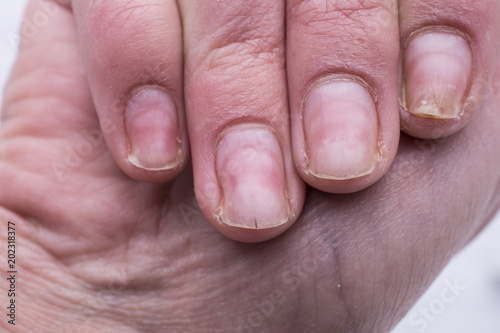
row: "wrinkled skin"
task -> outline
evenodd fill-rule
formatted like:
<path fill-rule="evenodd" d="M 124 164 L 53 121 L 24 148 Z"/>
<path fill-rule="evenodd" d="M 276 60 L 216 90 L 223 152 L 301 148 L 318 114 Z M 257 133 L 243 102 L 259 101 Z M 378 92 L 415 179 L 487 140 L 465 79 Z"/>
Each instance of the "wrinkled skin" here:
<path fill-rule="evenodd" d="M 475 118 L 463 131 L 446 139 L 425 142 L 402 135 L 397 157 L 390 171 L 380 182 L 361 192 L 337 196 L 309 189 L 303 212 L 297 223 L 282 236 L 261 244 L 244 244 L 227 239 L 212 228 L 195 205 L 190 168 L 169 184 L 153 185 L 133 181 L 118 168 L 99 135 L 99 126 L 88 87 L 74 29 L 59 29 L 60 25 L 73 27 L 70 14 L 60 16 L 22 49 L 5 93 L 0 141 L 0 190 L 1 248 L 6 249 L 7 220 L 15 222 L 18 251 L 18 316 L 15 329 L 2 319 L 2 329 L 19 332 L 219 332 L 386 332 L 400 319 L 452 256 L 472 239 L 491 218 L 499 204 L 500 124 L 500 75 L 496 75 L 493 84 L 488 83 L 488 96 Z M 2 293 L 1 304 L 7 304 L 6 294 Z M 6 251 L 1 251 L 2 262 L 6 262 Z M 2 290 L 7 287 L 6 279 L 2 279 Z"/>

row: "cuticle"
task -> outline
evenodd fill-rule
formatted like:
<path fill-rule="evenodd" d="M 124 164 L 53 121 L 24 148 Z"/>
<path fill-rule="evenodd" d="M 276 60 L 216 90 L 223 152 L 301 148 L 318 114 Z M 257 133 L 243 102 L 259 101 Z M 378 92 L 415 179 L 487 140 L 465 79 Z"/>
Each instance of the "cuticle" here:
<path fill-rule="evenodd" d="M 271 133 L 276 139 L 279 144 L 281 150 L 283 155 L 283 144 L 279 138 L 277 131 L 269 124 L 263 121 L 252 119 L 250 122 L 249 119 L 243 118 L 245 119 L 240 119 L 231 122 L 227 124 L 220 130 L 215 142 L 215 153 L 217 152 L 220 144 L 223 139 L 228 135 L 232 133 L 239 132 L 238 127 L 241 127 L 242 129 L 249 128 L 259 129 L 267 131 Z"/>
<path fill-rule="evenodd" d="M 412 40 L 420 36 L 430 32 L 443 33 L 447 33 L 457 35 L 463 38 L 468 44 L 472 52 L 473 50 L 472 45 L 473 45 L 471 36 L 461 29 L 453 27 L 440 25 L 427 25 L 414 30 L 410 33 L 409 33 L 403 44 L 403 51 Z"/>

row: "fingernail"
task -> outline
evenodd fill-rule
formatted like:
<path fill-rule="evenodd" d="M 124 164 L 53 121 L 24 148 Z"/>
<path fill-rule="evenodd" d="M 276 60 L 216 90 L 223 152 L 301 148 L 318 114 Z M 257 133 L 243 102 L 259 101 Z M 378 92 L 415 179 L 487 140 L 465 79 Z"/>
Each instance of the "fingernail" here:
<path fill-rule="evenodd" d="M 372 96 L 367 89 L 357 82 L 345 80 L 335 80 L 316 87 L 308 97 L 304 109 L 304 122 L 306 142 L 309 155 L 309 171 L 318 178 L 339 180 L 356 178 L 372 173 L 376 166 L 378 159 L 378 120 L 375 104 Z"/>
<path fill-rule="evenodd" d="M 406 107 L 410 113 L 422 116 L 447 119 L 458 117 L 461 112 L 464 98 L 470 82 L 472 73 L 472 56 L 469 44 L 460 35 L 446 32 L 430 32 L 416 36 L 411 40 L 406 48 L 404 59 L 405 89 Z"/>
<path fill-rule="evenodd" d="M 180 163 L 181 153 L 177 130 L 177 112 L 176 107 L 171 97 L 160 88 L 148 87 L 139 89 L 130 99 L 127 105 L 125 115 L 125 119 L 129 148 L 128 160 L 137 167 L 149 170 L 162 170 L 173 169 Z"/>
<path fill-rule="evenodd" d="M 289 208 L 286 193 L 286 185 L 284 163 L 281 148 L 274 134 L 263 128 L 242 126 L 229 131 L 219 143 L 216 160 L 216 165 L 218 177 L 223 194 L 222 199 L 222 208 L 221 217 L 224 223 L 233 226 L 252 229 L 270 228 L 286 223 L 289 217 Z"/>

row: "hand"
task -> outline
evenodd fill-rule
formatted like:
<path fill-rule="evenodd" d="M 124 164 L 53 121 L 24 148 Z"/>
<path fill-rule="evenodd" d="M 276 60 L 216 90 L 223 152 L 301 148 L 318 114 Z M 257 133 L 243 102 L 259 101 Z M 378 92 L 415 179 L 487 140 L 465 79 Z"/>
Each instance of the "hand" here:
<path fill-rule="evenodd" d="M 61 10 L 33 40 L 23 44 L 5 95 L 0 143 L 0 220 L 15 222 L 19 249 L 19 315 L 16 327 L 17 332 L 138 332 L 254 331 L 386 332 L 411 305 L 453 254 L 475 235 L 498 208 L 499 150 L 497 106 L 500 101 L 500 75 L 496 74 L 478 114 L 464 130 L 446 139 L 434 141 L 419 141 L 403 135 L 397 157 L 390 171 L 381 181 L 362 192 L 346 195 L 327 194 L 314 189 L 309 190 L 302 214 L 293 228 L 279 238 L 260 244 L 242 244 L 227 239 L 211 228 L 195 204 L 191 169 L 185 171 L 169 183 L 155 185 L 136 182 L 123 173 L 111 156 L 100 134 L 115 132 L 118 123 L 98 123 L 76 34 L 73 14 Z M 2 223 L 2 248 L 6 248 L 6 223 Z M 3 329 L 13 329 L 4 321 L 0 321 Z M 39 9 L 32 4 L 28 17 Z"/>
<path fill-rule="evenodd" d="M 152 0 L 136 2 L 60 0 L 74 13 L 84 63 L 93 100 L 107 146 L 116 163 L 132 179 L 153 183 L 168 182 L 181 173 L 191 154 L 196 198 L 205 218 L 220 232 L 233 239 L 249 242 L 263 241 L 281 234 L 297 220 L 304 202 L 305 182 L 317 189 L 333 193 L 354 192 L 370 186 L 386 174 L 397 151 L 401 123 L 407 134 L 422 138 L 440 138 L 452 134 L 467 124 L 477 109 L 496 66 L 499 6 L 498 0 L 423 2 L 419 0 L 321 1 L 231 1 Z M 398 82 L 400 66 L 403 88 L 400 93 Z M 399 99 L 406 109 L 400 113 Z"/>

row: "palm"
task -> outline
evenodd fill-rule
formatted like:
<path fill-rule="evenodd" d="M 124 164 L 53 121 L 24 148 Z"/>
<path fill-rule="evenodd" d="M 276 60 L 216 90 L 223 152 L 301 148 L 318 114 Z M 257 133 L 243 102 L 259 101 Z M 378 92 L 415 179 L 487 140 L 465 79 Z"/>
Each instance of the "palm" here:
<path fill-rule="evenodd" d="M 7 91 L 0 137 L 0 199 L 2 220 L 16 221 L 20 249 L 19 270 L 22 277 L 23 318 L 17 324 L 25 330 L 82 332 L 93 331 L 209 331 L 223 328 L 234 332 L 239 326 L 242 332 L 261 331 L 382 331 L 394 324 L 454 252 L 462 246 L 480 229 L 497 207 L 496 193 L 500 171 L 495 167 L 500 161 L 498 132 L 500 121 L 492 108 L 500 93 L 492 92 L 480 115 L 466 130 L 444 142 L 418 142 L 403 136 L 399 155 L 392 170 L 381 182 L 365 191 L 351 195 L 328 195 L 311 189 L 302 215 L 295 227 L 279 238 L 262 244 L 242 244 L 226 239 L 210 227 L 196 206 L 190 169 L 168 184 L 154 185 L 134 182 L 116 166 L 99 134 L 99 126 L 88 89 L 72 23 L 68 22 L 53 43 L 23 50 Z"/>

